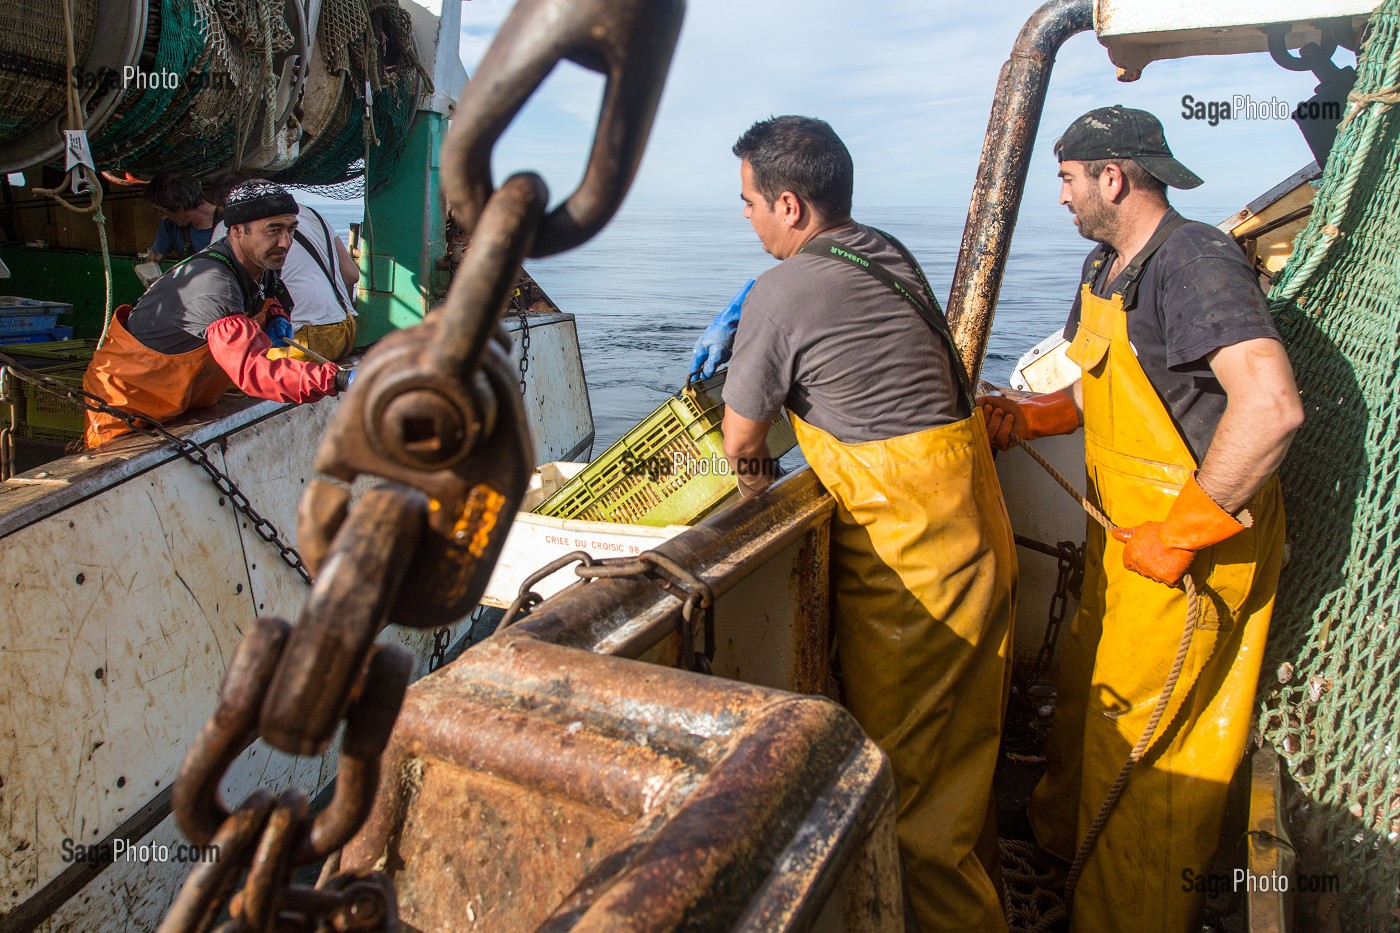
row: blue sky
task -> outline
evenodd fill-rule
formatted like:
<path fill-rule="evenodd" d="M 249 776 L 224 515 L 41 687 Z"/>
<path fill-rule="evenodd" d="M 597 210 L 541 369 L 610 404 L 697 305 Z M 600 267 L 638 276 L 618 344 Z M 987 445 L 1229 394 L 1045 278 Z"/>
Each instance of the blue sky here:
<path fill-rule="evenodd" d="M 965 206 L 971 190 L 998 73 L 1022 24 L 1040 0 L 991 0 L 962 4 L 916 0 L 890 0 L 855 6 L 835 0 L 691 0 L 646 154 L 627 204 L 650 207 L 738 206 L 738 167 L 729 146 L 752 121 L 774 114 L 803 113 L 828 120 L 851 148 L 856 167 L 856 214 L 861 205 Z M 1225 120 L 1214 126 L 1182 117 L 1182 95 L 1218 101 L 1239 93 L 1297 103 L 1313 94 L 1314 77 L 1283 70 L 1262 53 L 1152 63 L 1136 83 L 1119 83 L 1105 49 L 1087 32 L 1069 40 L 1058 57 L 1033 161 L 1024 209 L 1054 212 L 1058 190 L 1051 144 L 1071 120 L 1090 108 L 1119 103 L 1151 110 L 1161 118 L 1175 155 L 1207 181 L 1200 189 L 1173 195 L 1182 211 L 1216 221 L 1220 210 L 1238 208 L 1312 159 L 1293 121 Z M 566 62 L 558 68 L 504 138 L 495 155 L 496 178 L 527 167 L 544 175 L 557 202 L 580 178 L 602 89 L 602 78 Z M 471 0 L 462 4 L 462 58 L 470 76 L 512 4 L 509 0 Z M 1337 64 L 1353 64 L 1351 54 L 1341 51 Z"/>

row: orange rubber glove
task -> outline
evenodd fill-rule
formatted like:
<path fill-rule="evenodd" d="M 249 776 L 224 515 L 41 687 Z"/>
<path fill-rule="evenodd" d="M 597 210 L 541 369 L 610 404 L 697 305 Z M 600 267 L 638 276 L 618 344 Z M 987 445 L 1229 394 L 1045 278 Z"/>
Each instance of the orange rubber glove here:
<path fill-rule="evenodd" d="M 1220 543 L 1247 527 L 1215 503 L 1199 486 L 1193 476 L 1182 489 L 1164 522 L 1146 522 L 1133 528 L 1115 528 L 1112 533 L 1116 540 L 1125 543 L 1123 562 L 1127 569 L 1170 586 L 1176 586 L 1189 568 L 1198 550 Z"/>
<path fill-rule="evenodd" d="M 986 418 L 989 437 L 994 449 L 1005 450 L 1012 446 L 1011 433 L 1025 440 L 1072 433 L 1080 426 L 1081 418 L 1069 389 L 1018 399 L 991 395 L 978 397 L 976 402 L 982 409 Z"/>

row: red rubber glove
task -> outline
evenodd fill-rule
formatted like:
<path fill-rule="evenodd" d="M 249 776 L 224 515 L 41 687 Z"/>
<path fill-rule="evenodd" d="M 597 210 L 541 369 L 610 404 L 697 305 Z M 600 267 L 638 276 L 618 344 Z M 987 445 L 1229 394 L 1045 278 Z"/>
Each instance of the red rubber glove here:
<path fill-rule="evenodd" d="M 1247 527 L 1212 500 L 1199 486 L 1193 476 L 1182 489 L 1164 522 L 1144 522 L 1133 528 L 1115 528 L 1112 533 L 1115 539 L 1125 544 L 1123 563 L 1126 568 L 1141 575 L 1170 586 L 1176 586 L 1189 568 L 1198 550 L 1220 543 Z"/>
<path fill-rule="evenodd" d="M 205 330 L 212 357 L 240 390 L 253 397 L 286 402 L 306 402 L 337 394 L 336 377 L 339 368 L 333 363 L 317 364 L 289 358 L 269 359 L 265 354 L 271 346 L 270 340 L 254 319 L 242 314 L 234 314 L 217 320 Z"/>
<path fill-rule="evenodd" d="M 983 410 L 991 443 L 995 449 L 1005 450 L 1013 446 L 1010 435 L 1014 434 L 1024 440 L 1072 433 L 1080 426 L 1081 418 L 1069 389 L 1018 399 L 1002 396 L 990 395 L 978 397 L 976 402 Z"/>

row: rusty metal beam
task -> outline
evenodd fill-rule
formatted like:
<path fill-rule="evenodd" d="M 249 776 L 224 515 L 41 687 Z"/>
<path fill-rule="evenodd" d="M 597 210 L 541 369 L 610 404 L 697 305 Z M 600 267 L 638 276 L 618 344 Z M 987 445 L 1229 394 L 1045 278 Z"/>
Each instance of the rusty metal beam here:
<path fill-rule="evenodd" d="M 519 635 L 518 627 L 487 641 L 412 688 L 385 758 L 384 780 L 370 820 L 344 851 L 343 867 L 381 866 L 394 879 L 406 928 L 433 930 L 474 926 L 508 933 L 577 931 L 845 929 L 854 933 L 884 933 L 901 928 L 892 776 L 886 759 L 844 710 L 827 701 L 552 645 Z"/>
<path fill-rule="evenodd" d="M 1024 25 L 1001 72 L 993 104 L 947 306 L 949 324 L 974 387 L 979 377 L 1030 162 L 1056 52 L 1070 36 L 1093 28 L 1093 0 L 1047 0 Z"/>
<path fill-rule="evenodd" d="M 810 469 L 804 468 L 733 508 L 665 542 L 654 549 L 684 565 L 711 587 L 716 598 L 734 587 L 771 556 L 827 520 L 835 505 Z M 511 629 L 512 634 L 529 635 L 544 641 L 599 653 L 631 658 L 639 657 L 671 633 L 679 620 L 681 602 L 647 581 L 616 577 L 573 586 L 551 597 L 538 611 Z"/>

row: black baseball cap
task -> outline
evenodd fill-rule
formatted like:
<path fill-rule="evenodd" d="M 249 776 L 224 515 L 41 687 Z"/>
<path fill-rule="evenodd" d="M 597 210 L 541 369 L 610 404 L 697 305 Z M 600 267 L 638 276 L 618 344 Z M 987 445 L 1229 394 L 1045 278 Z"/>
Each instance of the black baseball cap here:
<path fill-rule="evenodd" d="M 1174 158 L 1166 142 L 1162 125 L 1156 117 L 1146 111 L 1116 106 L 1091 110 L 1073 122 L 1054 146 L 1060 161 L 1089 161 L 1130 157 L 1151 175 L 1169 186 L 1181 189 L 1195 188 L 1203 183 L 1202 179 Z"/>

